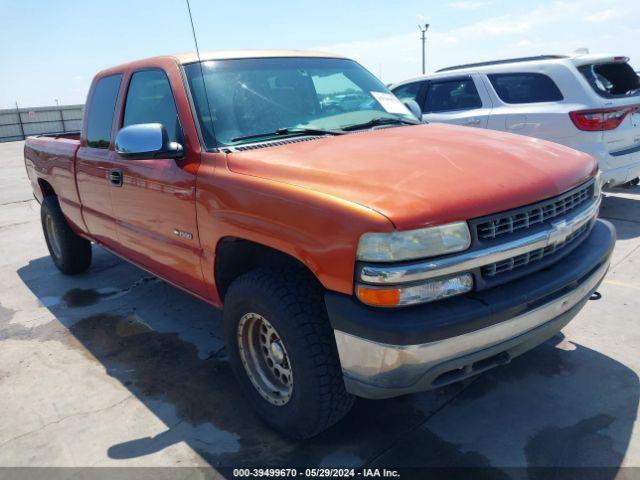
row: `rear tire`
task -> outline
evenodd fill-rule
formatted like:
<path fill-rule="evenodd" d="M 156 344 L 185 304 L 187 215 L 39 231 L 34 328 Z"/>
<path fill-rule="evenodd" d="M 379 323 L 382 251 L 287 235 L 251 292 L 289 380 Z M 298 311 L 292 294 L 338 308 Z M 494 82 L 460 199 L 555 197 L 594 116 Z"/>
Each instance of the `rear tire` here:
<path fill-rule="evenodd" d="M 224 319 L 225 337 L 232 367 L 244 393 L 262 420 L 283 435 L 296 439 L 305 439 L 315 436 L 343 418 L 353 406 L 354 397 L 346 392 L 334 337 L 325 311 L 322 287 L 306 272 L 294 269 L 279 271 L 261 268 L 242 275 L 232 283 L 225 297 Z M 257 338 L 248 338 L 252 331 Z M 254 329 L 247 327 L 254 323 Z"/>
<path fill-rule="evenodd" d="M 58 269 L 63 273 L 69 275 L 79 274 L 87 270 L 91 264 L 92 250 L 90 242 L 74 233 L 68 224 L 60 208 L 58 200 L 55 196 L 46 196 L 43 201 L 41 207 L 41 218 L 44 235 L 51 258 Z"/>

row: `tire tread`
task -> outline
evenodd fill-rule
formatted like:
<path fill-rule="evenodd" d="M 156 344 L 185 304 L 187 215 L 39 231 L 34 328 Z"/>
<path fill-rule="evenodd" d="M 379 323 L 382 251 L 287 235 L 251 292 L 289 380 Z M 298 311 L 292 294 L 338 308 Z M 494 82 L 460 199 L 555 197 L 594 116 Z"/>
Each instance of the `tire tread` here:
<path fill-rule="evenodd" d="M 87 270 L 91 264 L 92 256 L 92 250 L 91 243 L 87 240 L 77 235 L 68 224 L 60 207 L 57 197 L 53 196 L 48 196 L 43 199 L 41 210 L 41 218 L 43 230 L 46 242 L 53 261 L 57 268 L 63 273 L 69 275 L 73 275 L 81 273 Z M 51 216 L 56 224 L 56 229 L 58 233 L 60 246 L 62 253 L 61 258 L 55 257 L 50 246 L 45 225 L 45 220 L 47 215 Z"/>
<path fill-rule="evenodd" d="M 297 341 L 301 342 L 310 354 L 313 363 L 312 371 L 305 371 L 303 375 L 313 377 L 319 386 L 319 397 L 317 401 L 317 411 L 315 422 L 298 432 L 284 432 L 289 436 L 297 438 L 309 438 L 328 428 L 344 417 L 353 405 L 354 397 L 345 390 L 342 373 L 332 329 L 328 320 L 323 299 L 323 287 L 303 269 L 287 269 L 277 270 L 269 268 L 260 268 L 242 275 L 230 286 L 225 303 L 233 302 L 238 292 L 245 292 L 255 289 L 269 296 L 281 305 L 288 317 L 294 319 Z"/>

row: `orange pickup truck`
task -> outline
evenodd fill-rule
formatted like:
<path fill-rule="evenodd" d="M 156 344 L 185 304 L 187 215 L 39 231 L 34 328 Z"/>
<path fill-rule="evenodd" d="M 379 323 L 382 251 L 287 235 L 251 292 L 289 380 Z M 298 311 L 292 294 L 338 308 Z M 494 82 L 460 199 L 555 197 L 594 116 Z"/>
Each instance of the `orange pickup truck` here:
<path fill-rule="evenodd" d="M 65 274 L 77 274 L 90 268 L 92 244 L 99 245 L 203 300 L 224 308 L 224 329 L 231 365 L 245 394 L 263 420 L 288 436 L 305 439 L 327 428 L 348 413 L 355 396 L 385 398 L 442 386 L 499 366 L 554 335 L 577 314 L 605 276 L 615 239 L 613 226 L 597 218 L 601 194 L 596 163 L 589 155 L 537 139 L 486 130 L 440 124 L 423 124 L 371 74 L 354 61 L 334 55 L 294 51 L 229 51 L 150 58 L 102 71 L 93 79 L 80 135 L 32 137 L 24 145 L 27 173 L 41 207 L 43 232 L 54 264 Z"/>

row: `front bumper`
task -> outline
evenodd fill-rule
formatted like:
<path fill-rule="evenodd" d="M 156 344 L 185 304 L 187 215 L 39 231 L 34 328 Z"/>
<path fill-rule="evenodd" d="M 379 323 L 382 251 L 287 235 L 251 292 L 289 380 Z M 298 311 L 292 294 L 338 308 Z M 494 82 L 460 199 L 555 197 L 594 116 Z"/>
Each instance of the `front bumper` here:
<path fill-rule="evenodd" d="M 325 297 L 328 314 L 333 327 L 347 390 L 359 396 L 370 398 L 385 398 L 433 388 L 463 379 L 509 361 L 553 336 L 577 314 L 604 277 L 615 240 L 615 229 L 607 222 L 598 219 L 589 236 L 580 246 L 554 265 L 520 279 L 495 288 L 458 297 L 404 309 L 388 310 L 367 307 L 352 297 L 330 292 Z"/>

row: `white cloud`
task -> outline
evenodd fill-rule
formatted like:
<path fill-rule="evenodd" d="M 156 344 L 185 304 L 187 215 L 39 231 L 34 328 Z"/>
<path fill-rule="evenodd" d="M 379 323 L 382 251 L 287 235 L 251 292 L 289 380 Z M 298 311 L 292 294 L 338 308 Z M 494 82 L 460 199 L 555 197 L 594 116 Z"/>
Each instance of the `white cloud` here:
<path fill-rule="evenodd" d="M 585 21 L 590 23 L 605 22 L 609 20 L 613 19 L 619 16 L 619 14 L 616 10 L 612 9 L 609 9 L 597 12 L 587 15 L 583 17 Z"/>
<path fill-rule="evenodd" d="M 617 13 L 615 20 L 608 19 L 593 23 L 583 16 L 583 12 L 599 12 L 600 0 L 552 0 L 538 5 L 528 10 L 502 10 L 501 15 L 491 16 L 474 15 L 474 20 L 456 28 L 440 29 L 437 18 L 433 18 L 427 38 L 426 64 L 428 72 L 450 65 L 511 57 L 570 52 L 578 48 L 587 47 L 592 52 L 610 52 L 631 57 L 633 66 L 640 67 L 640 44 L 638 40 L 637 15 L 637 0 L 611 0 L 610 9 Z M 417 30 L 396 35 L 324 46 L 322 50 L 338 53 L 354 58 L 374 72 L 378 72 L 382 66 L 383 82 L 396 82 L 420 74 L 421 56 L 420 34 Z M 604 17 L 601 10 L 598 18 Z"/>
<path fill-rule="evenodd" d="M 532 24 L 526 20 L 516 21 L 510 21 L 504 18 L 500 18 L 496 19 L 490 19 L 485 22 L 478 23 L 472 27 L 481 34 L 498 35 L 522 33 L 529 30 L 532 28 Z"/>
<path fill-rule="evenodd" d="M 452 2 L 447 5 L 451 8 L 463 10 L 476 10 L 491 4 L 493 2 L 478 0 L 461 0 L 459 1 Z"/>

